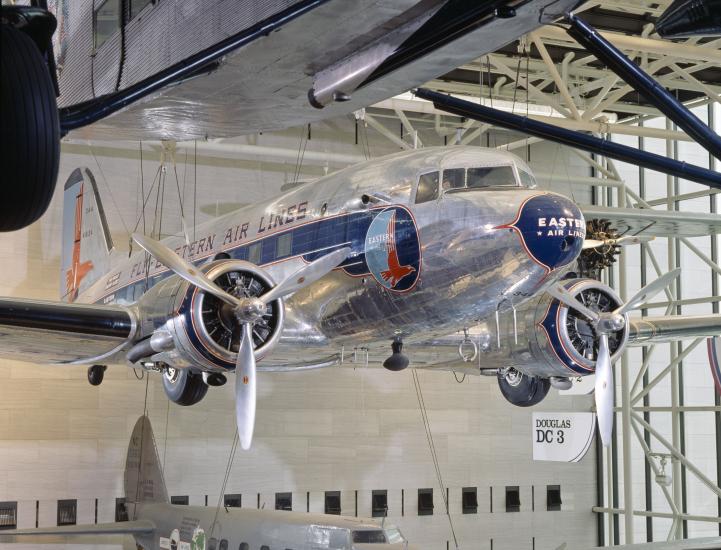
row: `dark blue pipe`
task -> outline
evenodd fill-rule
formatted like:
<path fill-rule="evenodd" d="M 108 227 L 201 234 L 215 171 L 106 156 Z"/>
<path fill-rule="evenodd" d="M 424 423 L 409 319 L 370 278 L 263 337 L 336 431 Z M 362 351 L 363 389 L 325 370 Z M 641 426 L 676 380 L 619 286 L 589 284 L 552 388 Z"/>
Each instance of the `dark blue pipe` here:
<path fill-rule="evenodd" d="M 718 159 L 721 160 L 721 138 L 691 112 L 661 85 L 604 38 L 598 32 L 585 22 L 572 14 L 567 15 L 570 25 L 566 32 L 588 50 L 615 73 L 623 79 L 664 114 L 681 128 L 693 139 Z"/>
<path fill-rule="evenodd" d="M 706 185 L 721 190 L 721 174 L 717 172 L 609 141 L 576 131 L 570 130 L 451 97 L 447 95 L 421 88 L 415 91 L 416 96 L 433 102 L 436 108 L 460 116 L 487 123 L 584 150 L 629 163 Z"/>
<path fill-rule="evenodd" d="M 327 2 L 329 0 L 304 0 L 266 19 L 147 78 L 123 90 L 103 96 L 86 102 L 61 109 L 59 113 L 61 130 L 63 136 L 70 131 L 93 123 L 166 86 L 183 80 L 199 72 L 204 68 L 218 61 L 224 56 L 256 39 L 267 35 L 300 16 Z"/>

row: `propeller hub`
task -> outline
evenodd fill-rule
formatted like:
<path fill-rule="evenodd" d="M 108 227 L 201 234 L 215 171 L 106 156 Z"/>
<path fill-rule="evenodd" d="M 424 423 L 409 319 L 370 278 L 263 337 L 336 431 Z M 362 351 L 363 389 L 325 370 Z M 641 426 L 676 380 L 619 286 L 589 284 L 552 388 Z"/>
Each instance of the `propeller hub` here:
<path fill-rule="evenodd" d="M 261 299 L 254 297 L 240 299 L 237 307 L 235 310 L 235 314 L 239 321 L 244 322 L 253 322 L 261 318 L 266 311 L 266 304 Z"/>
<path fill-rule="evenodd" d="M 625 327 L 626 321 L 625 316 L 617 313 L 604 313 L 601 317 L 598 323 L 597 328 L 598 331 L 603 333 L 608 334 L 621 330 Z"/>

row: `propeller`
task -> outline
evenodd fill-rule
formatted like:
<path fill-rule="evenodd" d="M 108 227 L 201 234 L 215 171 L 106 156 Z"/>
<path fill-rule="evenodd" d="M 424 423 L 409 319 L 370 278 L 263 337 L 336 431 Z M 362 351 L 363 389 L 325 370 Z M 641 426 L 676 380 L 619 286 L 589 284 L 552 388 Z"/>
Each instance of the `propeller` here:
<path fill-rule="evenodd" d="M 641 289 L 622 305 L 610 312 L 597 312 L 590 309 L 583 304 L 563 286 L 559 284 L 552 286 L 547 292 L 552 296 L 589 319 L 594 329 L 599 335 L 599 347 L 595 371 L 596 378 L 595 385 L 595 401 L 599 433 L 604 447 L 610 444 L 613 425 L 613 412 L 614 390 L 611 357 L 609 346 L 609 335 L 624 328 L 626 324 L 626 314 L 631 310 L 636 309 L 665 288 L 681 273 L 681 269 L 674 269 L 655 280 Z"/>
<path fill-rule="evenodd" d="M 215 296 L 232 306 L 236 319 L 240 322 L 241 334 L 240 343 L 236 363 L 236 382 L 235 386 L 236 400 L 236 419 L 241 447 L 247 451 L 251 446 L 254 428 L 256 405 L 256 363 L 253 345 L 253 324 L 264 315 L 267 305 L 313 283 L 331 271 L 346 259 L 352 250 L 348 246 L 329 253 L 298 269 L 260 297 L 236 297 L 220 288 L 204 274 L 159 241 L 135 233 L 132 238 L 144 249 L 176 274 L 202 290 Z"/>
<path fill-rule="evenodd" d="M 583 249 L 597 248 L 603 246 L 625 246 L 650 242 L 656 238 L 653 236 L 646 236 L 637 235 L 633 236 L 625 236 L 617 238 L 610 238 L 601 240 L 593 239 L 585 239 L 582 246 Z"/>

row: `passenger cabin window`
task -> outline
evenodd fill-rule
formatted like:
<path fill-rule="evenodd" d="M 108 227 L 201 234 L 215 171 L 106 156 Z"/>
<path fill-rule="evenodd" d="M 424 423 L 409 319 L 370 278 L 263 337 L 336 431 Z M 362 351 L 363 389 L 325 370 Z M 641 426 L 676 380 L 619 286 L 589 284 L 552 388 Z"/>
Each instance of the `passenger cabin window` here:
<path fill-rule="evenodd" d="M 463 188 L 465 185 L 465 169 L 461 168 L 455 169 L 444 169 L 442 177 L 442 190 L 445 191 L 451 189 Z"/>
<path fill-rule="evenodd" d="M 473 188 L 496 187 L 517 186 L 515 175 L 511 166 L 496 166 L 498 167 L 469 168 L 467 176 L 467 188 Z"/>
<path fill-rule="evenodd" d="M 418 204 L 434 200 L 438 198 L 439 172 L 431 172 L 431 173 L 420 175 L 416 196 L 415 203 Z"/>
<path fill-rule="evenodd" d="M 254 264 L 260 264 L 261 260 L 262 243 L 255 243 L 249 247 L 248 256 L 248 261 Z"/>
<path fill-rule="evenodd" d="M 221 539 L 218 550 L 228 550 L 228 543 L 227 539 Z"/>
<path fill-rule="evenodd" d="M 385 534 L 383 530 L 366 530 L 362 531 L 352 531 L 352 541 L 355 543 L 386 543 L 387 541 Z"/>
<path fill-rule="evenodd" d="M 241 542 L 238 550 L 250 550 L 249 544 L 246 542 Z"/>
<path fill-rule="evenodd" d="M 120 28 L 121 20 L 121 0 L 105 0 L 93 13 L 93 42 L 95 50 L 99 48 Z"/>

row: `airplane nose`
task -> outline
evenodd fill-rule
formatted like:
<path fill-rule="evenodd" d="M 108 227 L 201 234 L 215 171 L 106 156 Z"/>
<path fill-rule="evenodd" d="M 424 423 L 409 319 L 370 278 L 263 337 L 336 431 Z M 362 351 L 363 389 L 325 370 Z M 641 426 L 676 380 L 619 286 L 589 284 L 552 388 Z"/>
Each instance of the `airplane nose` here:
<path fill-rule="evenodd" d="M 534 261 L 549 271 L 565 266 L 574 261 L 581 251 L 586 230 L 585 221 L 579 207 L 565 196 L 547 192 L 526 197 L 519 207 L 516 218 L 512 223 L 499 227 L 506 227 L 515 231 L 521 239 L 524 249 Z"/>

